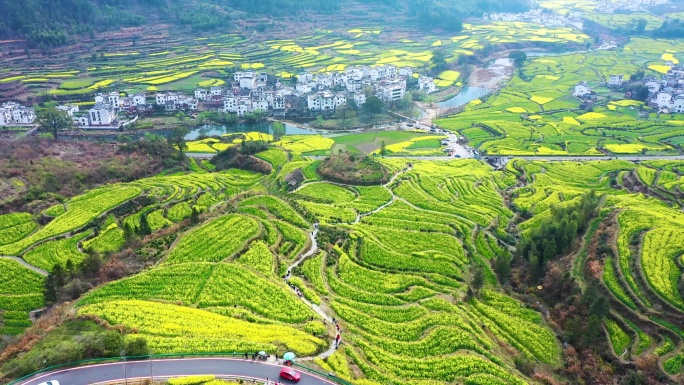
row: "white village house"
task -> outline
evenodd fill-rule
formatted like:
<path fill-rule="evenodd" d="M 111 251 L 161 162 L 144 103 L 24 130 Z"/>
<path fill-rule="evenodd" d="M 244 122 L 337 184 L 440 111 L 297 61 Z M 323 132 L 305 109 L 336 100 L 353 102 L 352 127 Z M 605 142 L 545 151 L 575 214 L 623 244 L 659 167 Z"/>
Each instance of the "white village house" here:
<path fill-rule="evenodd" d="M 575 85 L 572 96 L 581 98 L 589 94 L 591 94 L 592 90 L 591 89 L 586 82 L 582 81 Z"/>
<path fill-rule="evenodd" d="M 609 78 L 608 83 L 609 87 L 618 87 L 622 86 L 624 80 L 624 76 L 621 74 L 617 74 L 619 75 L 610 75 Z"/>
<path fill-rule="evenodd" d="M 424 76 L 420 76 L 418 80 L 418 89 L 421 90 L 425 91 L 427 93 L 431 93 L 435 91 L 436 91 L 436 86 L 433 78 L 432 77 Z"/>
<path fill-rule="evenodd" d="M 118 118 L 117 114 L 114 109 L 113 105 L 108 103 L 96 103 L 89 111 L 89 126 L 109 126 L 116 122 Z"/>
<path fill-rule="evenodd" d="M 23 106 L 14 102 L 8 102 L 0 106 L 0 126 L 3 126 L 15 124 L 32 124 L 36 118 L 35 113 L 33 108 Z"/>

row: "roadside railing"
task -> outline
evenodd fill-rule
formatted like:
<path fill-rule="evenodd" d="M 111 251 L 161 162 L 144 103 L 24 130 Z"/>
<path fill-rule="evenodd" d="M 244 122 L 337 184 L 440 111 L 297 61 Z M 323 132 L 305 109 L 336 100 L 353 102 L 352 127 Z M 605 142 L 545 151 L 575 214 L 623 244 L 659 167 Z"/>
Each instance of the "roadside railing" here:
<path fill-rule="evenodd" d="M 138 356 L 128 356 L 124 357 L 120 356 L 115 357 L 101 358 L 82 360 L 53 365 L 39 370 L 12 381 L 5 385 L 17 385 L 37 375 L 54 371 L 59 369 L 81 367 L 97 364 L 152 360 L 181 358 L 196 357 L 245 357 L 245 353 L 233 352 L 213 352 L 209 353 L 183 353 L 161 354 Z M 294 362 L 293 366 L 302 371 L 314 374 L 327 380 L 342 385 L 352 385 L 351 383 L 335 376 L 334 374 L 321 372 Z M 154 376 L 155 379 L 169 378 L 168 376 Z M 236 375 L 235 378 L 246 378 Z M 232 376 L 216 376 L 223 378 Z"/>

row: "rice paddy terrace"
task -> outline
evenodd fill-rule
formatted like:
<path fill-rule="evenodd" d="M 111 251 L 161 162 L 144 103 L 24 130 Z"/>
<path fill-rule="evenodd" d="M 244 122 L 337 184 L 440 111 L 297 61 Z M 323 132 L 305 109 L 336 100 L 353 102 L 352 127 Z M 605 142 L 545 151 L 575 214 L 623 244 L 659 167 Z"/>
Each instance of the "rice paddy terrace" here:
<path fill-rule="evenodd" d="M 611 299 L 611 312 L 605 322 L 605 337 L 616 355 L 629 362 L 645 354 L 657 354 L 663 372 L 674 376 L 682 366 L 684 300 L 677 287 L 682 271 L 682 210 L 684 164 L 675 162 L 645 162 L 640 165 L 619 161 L 553 163 L 512 160 L 504 171 L 496 171 L 477 161 L 411 162 L 395 158 L 378 160 L 394 175 L 387 185 L 362 187 L 334 184 L 319 180 L 315 162 L 299 157 L 297 150 L 275 147 L 257 155 L 273 164 L 275 170 L 268 176 L 237 170 L 212 172 L 200 163 L 194 172 L 148 178 L 91 190 L 41 214 L 55 218 L 41 227 L 30 213 L 0 215 L 0 254 L 18 259 L 0 258 L 3 268 L 0 282 L 3 334 L 20 334 L 30 323 L 27 312 L 43 306 L 44 271 L 81 262 L 91 251 L 114 252 L 124 247 L 124 227 L 150 226 L 152 234 L 135 253 L 150 264 L 142 272 L 92 289 L 73 303 L 75 317 L 93 317 L 131 332 L 126 338 L 144 337 L 155 353 L 238 351 L 294 352 L 322 368 L 356 384 L 521 384 L 534 382 L 515 367 L 515 356 L 535 363 L 542 374 L 563 366 L 562 343 L 537 308 L 503 291 L 492 266 L 500 255 L 510 256 L 515 240 L 550 214 L 553 207 L 571 205 L 591 189 L 604 196 L 598 217 L 592 222 L 575 254 L 567 257 L 572 275 L 583 284 L 595 279 Z M 276 188 L 291 171 L 301 168 L 306 181 L 290 194 Z M 322 323 L 321 313 L 339 320 L 344 341 L 332 355 L 325 354 L 335 333 L 332 323 Z M 473 265 L 484 270 L 484 286 L 476 296 L 468 293 Z M 302 291 L 302 300 L 281 279 L 302 255 L 306 258 L 294 269 L 289 283 Z M 597 254 L 595 238 L 606 239 L 610 247 Z M 191 222 L 194 210 L 202 214 Z M 522 221 L 518 213 L 531 213 Z"/>
<path fill-rule="evenodd" d="M 644 69 L 647 75 L 660 76 L 668 70 L 667 61 L 679 62 L 684 46 L 681 41 L 634 38 L 623 48 L 531 58 L 500 92 L 484 100 L 475 99 L 459 114 L 436 121 L 439 125 L 464 134 L 473 146 L 488 154 L 513 155 L 569 155 L 634 154 L 668 154 L 680 153 L 684 137 L 684 114 L 659 114 L 638 101 L 625 99 L 624 92 L 616 92 L 606 87 L 609 74 L 632 74 Z M 581 101 L 571 96 L 574 85 L 585 80 L 597 94 L 598 101 L 590 111 L 580 109 Z"/>
<path fill-rule="evenodd" d="M 139 39 L 135 46 L 130 43 L 130 36 L 125 38 L 125 43 L 104 46 L 91 57 L 91 51 L 76 59 L 51 63 L 47 57 L 43 63 L 21 57 L 5 63 L 0 71 L 0 83 L 19 82 L 25 93 L 36 95 L 43 93 L 74 101 L 91 101 L 86 96 L 98 90 L 113 89 L 129 92 L 145 90 L 190 90 L 199 86 L 223 85 L 227 69 L 268 71 L 284 80 L 301 71 L 326 71 L 341 70 L 350 65 L 359 64 L 391 64 L 421 68 L 428 65 L 435 49 L 447 51 L 449 61 L 455 61 L 461 55 L 472 55 L 487 44 L 526 43 L 533 44 L 584 44 L 588 37 L 569 28 L 546 28 L 524 23 L 501 23 L 481 25 L 465 25 L 462 34 L 445 36 L 428 35 L 407 29 L 397 29 L 378 27 L 363 27 L 340 30 L 319 30 L 311 35 L 287 40 L 264 40 L 255 35 L 249 37 L 238 34 L 190 38 L 186 36 L 167 36 L 163 39 Z M 459 83 L 459 74 L 448 70 L 438 80 L 438 86 L 447 87 Z"/>

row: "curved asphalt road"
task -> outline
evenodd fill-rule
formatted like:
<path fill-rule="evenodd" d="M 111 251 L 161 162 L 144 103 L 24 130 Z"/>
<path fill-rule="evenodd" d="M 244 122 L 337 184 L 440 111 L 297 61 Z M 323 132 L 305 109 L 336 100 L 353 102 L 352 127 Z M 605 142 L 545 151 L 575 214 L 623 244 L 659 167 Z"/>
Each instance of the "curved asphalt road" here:
<path fill-rule="evenodd" d="M 55 380 L 59 381 L 60 385 L 86 385 L 100 382 L 124 379 L 126 375 L 130 379 L 137 377 L 150 378 L 150 366 L 155 377 L 179 377 L 191 375 L 203 375 L 207 374 L 241 376 L 264 380 L 280 381 L 285 384 L 292 383 L 278 379 L 282 366 L 243 359 L 213 358 L 189 358 L 187 359 L 171 359 L 146 361 L 128 361 L 125 365 L 126 373 L 124 373 L 124 363 L 116 363 L 100 364 L 60 370 L 42 374 L 18 383 L 18 385 L 36 385 L 46 381 Z M 294 369 L 301 373 L 300 385 L 329 385 L 334 383 L 297 369 Z"/>

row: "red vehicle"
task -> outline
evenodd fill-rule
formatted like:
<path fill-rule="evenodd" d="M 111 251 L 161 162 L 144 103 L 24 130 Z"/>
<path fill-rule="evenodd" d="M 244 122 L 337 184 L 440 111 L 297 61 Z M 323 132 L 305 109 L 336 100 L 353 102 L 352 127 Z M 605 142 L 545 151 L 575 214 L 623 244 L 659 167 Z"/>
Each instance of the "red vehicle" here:
<path fill-rule="evenodd" d="M 280 377 L 284 379 L 289 380 L 294 382 L 298 382 L 301 378 L 301 374 L 293 369 L 291 368 L 283 368 L 280 373 Z"/>

